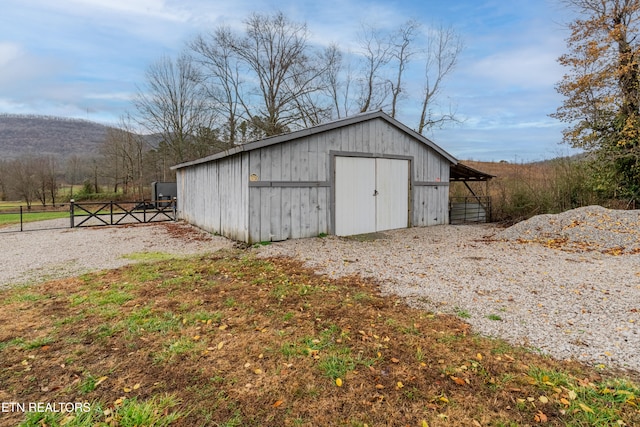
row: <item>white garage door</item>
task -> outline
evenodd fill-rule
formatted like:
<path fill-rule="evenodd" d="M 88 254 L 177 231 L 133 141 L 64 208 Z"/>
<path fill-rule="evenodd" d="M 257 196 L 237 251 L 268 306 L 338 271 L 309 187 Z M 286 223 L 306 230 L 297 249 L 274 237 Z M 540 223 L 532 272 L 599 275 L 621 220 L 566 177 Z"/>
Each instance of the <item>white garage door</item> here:
<path fill-rule="evenodd" d="M 409 160 L 364 158 L 354 157 L 341 157 L 337 156 L 335 167 L 335 235 L 352 235 L 399 228 L 406 228 L 408 224 Z"/>

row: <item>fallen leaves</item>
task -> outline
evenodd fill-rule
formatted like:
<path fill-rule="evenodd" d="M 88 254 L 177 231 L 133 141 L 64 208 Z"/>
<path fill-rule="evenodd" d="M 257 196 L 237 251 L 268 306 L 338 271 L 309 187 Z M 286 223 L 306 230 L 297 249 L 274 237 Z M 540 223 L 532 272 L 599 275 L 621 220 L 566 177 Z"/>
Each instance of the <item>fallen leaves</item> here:
<path fill-rule="evenodd" d="M 455 376 L 450 376 L 450 379 L 456 383 L 456 384 L 461 385 L 461 386 L 466 385 L 468 380 L 463 379 Z"/>
<path fill-rule="evenodd" d="M 589 413 L 594 413 L 594 410 L 585 404 L 583 403 L 579 403 L 578 405 L 584 412 Z"/>
<path fill-rule="evenodd" d="M 96 382 L 95 382 L 94 386 L 97 387 L 109 378 L 106 376 L 100 376 Z"/>
<path fill-rule="evenodd" d="M 548 418 L 546 414 L 541 411 L 539 411 L 535 414 L 534 418 L 535 422 L 540 423 L 546 423 L 548 420 Z"/>

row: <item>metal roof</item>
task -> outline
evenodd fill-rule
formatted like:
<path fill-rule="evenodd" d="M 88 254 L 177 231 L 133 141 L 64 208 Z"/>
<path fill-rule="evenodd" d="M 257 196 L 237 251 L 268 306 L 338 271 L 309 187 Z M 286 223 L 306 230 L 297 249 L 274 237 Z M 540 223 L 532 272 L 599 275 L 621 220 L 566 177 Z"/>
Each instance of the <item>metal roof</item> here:
<path fill-rule="evenodd" d="M 450 170 L 450 182 L 459 181 L 487 181 L 495 177 L 495 176 L 477 170 L 461 163 L 452 164 Z"/>
<path fill-rule="evenodd" d="M 174 170 L 228 157 L 242 152 L 246 152 L 265 147 L 295 140 L 304 137 L 351 125 L 375 119 L 381 119 L 411 136 L 411 137 L 431 148 L 451 162 L 453 166 L 458 164 L 458 160 L 437 145 L 432 141 L 381 111 L 362 113 L 357 115 L 324 123 L 313 127 L 271 137 L 237 146 L 231 149 L 227 150 L 199 159 L 179 164 L 171 167 Z"/>
<path fill-rule="evenodd" d="M 206 157 L 172 166 L 170 169 L 174 170 L 224 158 L 243 152 L 247 152 L 257 149 L 291 141 L 304 137 L 375 119 L 382 119 L 420 142 L 431 148 L 451 162 L 450 181 L 487 181 L 496 177 L 462 164 L 450 154 L 429 139 L 381 111 L 375 111 L 358 114 L 353 116 L 324 123 L 313 127 L 275 136 L 244 144 L 235 147 Z"/>

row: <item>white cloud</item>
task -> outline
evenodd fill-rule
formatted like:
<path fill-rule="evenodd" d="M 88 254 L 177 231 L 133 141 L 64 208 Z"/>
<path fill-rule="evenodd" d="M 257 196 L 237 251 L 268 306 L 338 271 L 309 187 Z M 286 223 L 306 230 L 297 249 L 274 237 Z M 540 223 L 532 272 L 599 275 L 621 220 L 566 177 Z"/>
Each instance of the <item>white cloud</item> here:
<path fill-rule="evenodd" d="M 138 20 L 143 17 L 150 19 L 160 19 L 166 21 L 170 21 L 183 22 L 187 20 L 190 14 L 178 7 L 171 7 L 166 1 L 158 0 L 67 0 L 63 2 L 42 2 L 49 7 L 69 15 L 106 18 L 105 13 L 113 15 L 128 16 L 133 15 L 134 18 Z"/>
<path fill-rule="evenodd" d="M 104 93 L 87 93 L 85 96 L 86 99 L 104 100 L 111 101 L 124 101 L 126 102 L 131 101 L 134 95 L 130 92 L 106 92 Z"/>
<path fill-rule="evenodd" d="M 0 42 L 0 70 L 5 67 L 6 67 L 13 61 L 21 55 L 21 49 L 19 45 L 15 43 L 4 42 Z"/>
<path fill-rule="evenodd" d="M 16 43 L 4 42 L 0 42 L 0 86 L 5 94 L 13 92 L 24 91 L 30 84 L 33 80 L 45 78 L 50 75 L 59 71 L 63 68 L 62 62 L 52 58 L 44 57 L 40 57 L 30 54 L 20 45 Z"/>
<path fill-rule="evenodd" d="M 562 75 L 562 68 L 556 61 L 557 55 L 544 48 L 533 46 L 529 46 L 496 53 L 483 58 L 468 67 L 467 74 L 472 75 L 479 79 L 488 80 L 499 84 L 503 87 L 534 88 L 549 88 L 559 81 Z"/>

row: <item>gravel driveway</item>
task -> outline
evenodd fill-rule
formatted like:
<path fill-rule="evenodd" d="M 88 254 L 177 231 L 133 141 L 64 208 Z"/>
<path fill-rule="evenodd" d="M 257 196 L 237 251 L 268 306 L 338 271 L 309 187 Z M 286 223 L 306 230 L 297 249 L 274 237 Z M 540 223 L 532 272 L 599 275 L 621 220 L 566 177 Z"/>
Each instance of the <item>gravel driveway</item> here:
<path fill-rule="evenodd" d="M 287 255 L 304 260 L 307 265 L 331 276 L 359 274 L 380 280 L 382 293 L 404 296 L 411 305 L 434 311 L 456 314 L 464 318 L 481 334 L 503 338 L 513 343 L 532 347 L 561 359 L 577 359 L 584 362 L 640 371 L 640 219 L 638 211 L 610 211 L 597 207 L 588 207 L 562 214 L 536 217 L 506 230 L 489 225 L 442 226 L 397 230 L 378 234 L 371 239 L 330 237 L 287 241 L 260 248 L 261 256 Z"/>
<path fill-rule="evenodd" d="M 340 238 L 334 236 L 286 241 L 252 249 L 260 256 L 291 256 L 302 260 L 317 271 L 332 276 L 357 274 L 379 280 L 382 293 L 402 295 L 412 305 L 429 310 L 456 314 L 464 318 L 481 334 L 503 338 L 513 343 L 530 346 L 554 357 L 640 371 L 640 217 L 638 211 L 622 212 L 590 207 L 552 216 L 539 216 L 505 230 L 491 225 L 442 226 L 396 230 L 363 237 Z M 124 255 L 139 252 L 158 252 L 181 254 L 205 253 L 234 246 L 232 242 L 178 222 L 129 226 L 54 230 L 0 234 L 0 287 L 80 274 L 88 271 L 118 267 L 133 262 Z"/>
<path fill-rule="evenodd" d="M 38 282 L 45 280 L 73 276 L 91 271 L 115 268 L 134 262 L 128 255 L 146 252 L 158 252 L 182 255 L 211 252 L 224 248 L 231 248 L 234 243 L 224 238 L 210 235 L 193 227 L 179 223 L 170 222 L 116 226 L 104 226 L 68 229 L 68 219 L 60 220 L 42 221 L 40 226 L 47 229 L 33 231 L 0 233 L 0 289 L 7 286 Z"/>

